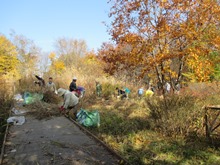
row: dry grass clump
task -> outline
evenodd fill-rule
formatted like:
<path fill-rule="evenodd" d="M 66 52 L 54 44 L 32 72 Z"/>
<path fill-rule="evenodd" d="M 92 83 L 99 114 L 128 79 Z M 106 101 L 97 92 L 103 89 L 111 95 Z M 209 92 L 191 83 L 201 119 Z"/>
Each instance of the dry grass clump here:
<path fill-rule="evenodd" d="M 57 104 L 61 102 L 62 100 L 58 95 L 53 92 L 47 91 L 42 95 L 44 95 L 43 98 L 44 101 L 48 103 Z"/>
<path fill-rule="evenodd" d="M 44 119 L 48 119 L 54 116 L 61 116 L 61 113 L 60 113 L 57 105 L 55 104 L 51 104 L 51 103 L 49 104 L 45 102 L 38 101 L 32 104 L 28 105 L 27 104 L 27 108 L 29 109 L 29 112 L 27 114 L 34 116 L 36 119 L 40 120 Z"/>

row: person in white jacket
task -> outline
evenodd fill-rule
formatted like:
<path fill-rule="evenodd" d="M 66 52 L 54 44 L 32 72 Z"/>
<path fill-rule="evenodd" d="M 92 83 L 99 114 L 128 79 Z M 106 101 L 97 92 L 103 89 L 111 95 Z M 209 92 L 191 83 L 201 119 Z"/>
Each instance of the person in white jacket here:
<path fill-rule="evenodd" d="M 67 110 L 67 115 L 71 109 L 73 109 L 73 113 L 75 116 L 73 117 L 76 117 L 77 112 L 78 108 L 79 98 L 73 93 L 68 90 L 61 88 L 60 88 L 57 90 L 58 96 L 62 96 L 64 99 L 63 105 L 60 108 L 61 112 L 64 112 L 64 114 Z"/>

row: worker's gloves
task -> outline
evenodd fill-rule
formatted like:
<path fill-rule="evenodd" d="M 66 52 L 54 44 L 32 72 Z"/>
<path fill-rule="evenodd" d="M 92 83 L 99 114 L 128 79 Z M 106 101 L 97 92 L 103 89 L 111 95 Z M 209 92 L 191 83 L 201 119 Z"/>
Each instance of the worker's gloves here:
<path fill-rule="evenodd" d="M 62 105 L 59 109 L 62 113 L 65 109 Z"/>

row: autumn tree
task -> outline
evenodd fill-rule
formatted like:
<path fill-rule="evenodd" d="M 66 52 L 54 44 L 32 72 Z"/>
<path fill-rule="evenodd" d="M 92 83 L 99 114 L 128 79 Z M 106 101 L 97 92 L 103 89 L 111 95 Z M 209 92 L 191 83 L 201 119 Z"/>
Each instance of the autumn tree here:
<path fill-rule="evenodd" d="M 119 67 L 117 61 L 118 57 L 119 59 L 120 57 L 117 53 L 116 47 L 113 44 L 109 43 L 103 43 L 100 49 L 99 50 L 98 57 L 100 60 L 105 62 L 104 69 L 105 72 L 111 75 L 112 75 L 116 72 Z"/>
<path fill-rule="evenodd" d="M 50 66 L 48 71 L 50 74 L 50 76 L 54 76 L 60 74 L 65 70 L 65 66 L 64 62 L 60 60 L 57 58 L 55 53 L 53 52 L 52 51 L 49 55 L 50 62 Z"/>
<path fill-rule="evenodd" d="M 139 37 L 131 34 L 126 36 L 126 38 L 123 38 L 121 42 L 115 45 L 111 43 L 103 43 L 98 53 L 98 57 L 100 60 L 105 62 L 105 64 L 104 71 L 111 75 L 113 75 L 119 78 L 119 77 L 124 79 L 124 81 L 129 80 L 134 80 L 138 78 L 140 74 L 140 69 L 137 69 L 141 67 L 142 63 L 141 64 L 142 59 L 139 59 L 143 57 L 138 55 L 138 51 L 140 48 L 138 42 L 135 42 L 132 44 L 126 41 L 127 39 L 134 40 L 132 41 L 137 40 L 139 41 Z"/>
<path fill-rule="evenodd" d="M 35 73 L 39 70 L 39 66 L 38 62 L 41 52 L 40 48 L 37 47 L 33 41 L 29 39 L 22 35 L 13 35 L 13 42 L 16 47 L 16 49 L 18 53 L 18 58 L 20 62 L 19 70 L 22 76 L 26 78 L 29 77 Z"/>
<path fill-rule="evenodd" d="M 83 40 L 70 39 L 64 38 L 59 38 L 55 43 L 56 53 L 58 57 L 59 57 L 61 61 L 63 61 L 66 67 L 69 68 L 73 67 L 73 66 L 77 67 L 78 63 L 80 58 L 85 56 L 87 51 L 87 45 L 85 41 Z"/>
<path fill-rule="evenodd" d="M 5 36 L 1 35 L 0 36 L 0 75 L 5 75 L 11 73 L 15 76 L 19 73 L 16 72 L 17 67 L 19 63 L 19 62 L 17 58 L 17 53 L 16 48 Z"/>
<path fill-rule="evenodd" d="M 95 77 L 97 78 L 102 76 L 103 74 L 103 63 L 99 60 L 97 55 L 94 50 L 90 50 L 92 51 L 88 51 L 85 56 L 80 60 L 82 60 L 81 62 L 81 66 L 79 72 L 81 72 L 81 74 L 82 74 Z"/>
<path fill-rule="evenodd" d="M 132 62 L 138 66 L 142 65 L 142 73 L 146 74 L 153 69 L 158 81 L 163 84 L 167 81 L 172 81 L 172 79 L 177 79 L 180 83 L 183 71 L 185 65 L 185 71 L 189 71 L 195 75 L 197 81 L 206 81 L 210 79 L 210 75 L 213 69 L 217 59 L 211 62 L 210 53 L 216 51 L 219 46 L 218 40 L 219 36 L 219 12 L 220 8 L 218 2 L 215 0 L 206 0 L 202 1 L 198 0 L 189 1 L 181 0 L 165 0 L 161 1 L 149 0 L 118 0 L 114 1 L 110 0 L 112 7 L 110 12 L 110 16 L 113 20 L 109 29 L 109 31 L 115 44 L 126 44 L 130 46 L 132 51 L 132 56 L 128 56 L 127 62 Z M 206 68 L 212 68 L 211 69 L 204 71 L 204 65 L 197 68 L 192 67 L 192 60 L 195 66 L 199 66 L 196 64 L 204 63 L 204 59 L 206 62 Z M 197 55 L 200 58 L 196 58 Z"/>
<path fill-rule="evenodd" d="M 15 45 L 13 45 L 13 43 L 3 35 L 0 35 L 0 84 L 1 88 L 0 91 L 1 95 L 0 100 L 5 99 L 9 97 L 13 96 L 13 95 L 15 91 L 15 83 L 20 77 L 18 70 L 17 70 L 19 65 L 19 61 L 17 57 L 18 53 L 17 53 Z"/>

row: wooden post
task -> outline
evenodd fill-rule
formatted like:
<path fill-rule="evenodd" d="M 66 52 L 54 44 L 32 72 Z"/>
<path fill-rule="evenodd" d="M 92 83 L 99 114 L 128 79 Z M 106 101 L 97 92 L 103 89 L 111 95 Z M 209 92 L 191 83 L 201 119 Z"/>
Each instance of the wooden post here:
<path fill-rule="evenodd" d="M 208 116 L 207 112 L 208 114 L 207 109 L 205 106 L 205 118 L 204 116 L 205 120 L 205 128 L 206 136 L 209 140 L 210 138 L 210 131 L 208 121 Z"/>
<path fill-rule="evenodd" d="M 212 132 L 218 128 L 219 126 L 220 128 L 220 123 L 217 123 L 217 119 L 219 118 L 220 114 L 220 105 L 213 105 L 209 106 L 205 106 L 204 108 L 205 110 L 205 114 L 204 118 L 205 122 L 204 125 L 205 123 L 205 129 L 206 137 L 210 140 L 211 140 L 211 136 Z M 212 110 L 219 111 L 212 121 L 211 120 L 208 116 L 209 116 L 208 111 L 208 110 Z"/>

